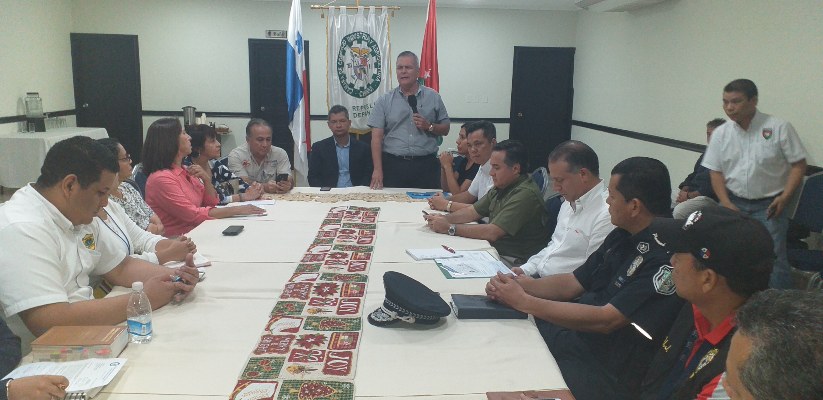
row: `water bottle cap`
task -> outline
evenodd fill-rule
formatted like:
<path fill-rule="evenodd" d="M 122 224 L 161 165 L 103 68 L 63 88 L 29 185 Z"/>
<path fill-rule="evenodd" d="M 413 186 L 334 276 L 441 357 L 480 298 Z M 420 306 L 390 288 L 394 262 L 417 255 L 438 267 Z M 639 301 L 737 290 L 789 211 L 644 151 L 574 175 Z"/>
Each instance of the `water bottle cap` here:
<path fill-rule="evenodd" d="M 143 282 L 137 281 L 135 282 L 133 282 L 132 289 L 132 290 L 141 291 L 143 290 Z"/>

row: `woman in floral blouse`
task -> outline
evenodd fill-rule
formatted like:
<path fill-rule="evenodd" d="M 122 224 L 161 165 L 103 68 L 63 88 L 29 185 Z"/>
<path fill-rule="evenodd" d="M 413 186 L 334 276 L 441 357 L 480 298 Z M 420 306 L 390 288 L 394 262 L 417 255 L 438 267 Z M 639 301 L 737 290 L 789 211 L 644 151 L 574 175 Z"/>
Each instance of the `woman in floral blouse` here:
<path fill-rule="evenodd" d="M 109 199 L 119 204 L 125 209 L 126 213 L 140 228 L 157 235 L 162 235 L 164 232 L 164 227 L 159 218 L 143 199 L 134 182 L 129 179 L 131 174 L 132 166 L 132 162 L 131 157 L 117 139 L 113 138 L 106 138 L 97 140 L 102 144 L 111 150 L 117 152 L 120 169 L 118 175 L 118 179 L 119 185 L 110 192 Z"/>
<path fill-rule="evenodd" d="M 198 165 L 206 171 L 211 171 L 212 183 L 217 192 L 220 204 L 253 200 L 259 199 L 263 192 L 261 184 L 254 182 L 250 185 L 231 172 L 226 165 L 217 161 L 221 154 L 221 145 L 217 138 L 216 130 L 209 125 L 199 125 L 187 126 L 187 132 L 191 138 L 192 154 L 183 161 L 183 165 Z M 233 186 L 232 181 L 236 182 L 237 189 Z"/>

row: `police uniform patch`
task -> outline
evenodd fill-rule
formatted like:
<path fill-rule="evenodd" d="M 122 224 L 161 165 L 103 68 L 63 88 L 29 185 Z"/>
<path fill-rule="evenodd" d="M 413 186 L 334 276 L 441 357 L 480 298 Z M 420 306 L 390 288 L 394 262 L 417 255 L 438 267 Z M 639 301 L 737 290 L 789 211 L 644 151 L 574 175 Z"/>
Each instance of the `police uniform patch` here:
<path fill-rule="evenodd" d="M 666 246 L 666 243 L 661 242 L 659 238 L 658 237 L 658 233 L 654 233 L 652 234 L 655 241 L 659 246 L 664 247 Z"/>
<path fill-rule="evenodd" d="M 690 376 L 690 379 L 694 378 L 695 374 L 711 362 L 718 353 L 718 349 L 713 348 L 702 357 L 695 369 Z"/>
<path fill-rule="evenodd" d="M 90 250 L 94 250 L 96 249 L 96 245 L 93 234 L 87 234 L 82 238 L 82 242 L 85 247 Z"/>
<path fill-rule="evenodd" d="M 646 242 L 639 242 L 637 246 L 637 251 L 643 254 L 649 251 L 649 244 Z"/>
<path fill-rule="evenodd" d="M 626 273 L 627 276 L 631 276 L 642 263 L 643 261 L 643 256 L 639 255 L 633 260 L 633 261 L 628 269 Z"/>
<path fill-rule="evenodd" d="M 766 128 L 762 130 L 762 134 L 763 138 L 767 140 L 771 138 L 773 134 L 773 129 L 769 128 Z"/>
<path fill-rule="evenodd" d="M 668 265 L 662 265 L 659 270 L 653 277 L 653 282 L 656 292 L 663 295 L 671 295 L 675 293 L 675 286 L 672 274 L 673 268 Z"/>

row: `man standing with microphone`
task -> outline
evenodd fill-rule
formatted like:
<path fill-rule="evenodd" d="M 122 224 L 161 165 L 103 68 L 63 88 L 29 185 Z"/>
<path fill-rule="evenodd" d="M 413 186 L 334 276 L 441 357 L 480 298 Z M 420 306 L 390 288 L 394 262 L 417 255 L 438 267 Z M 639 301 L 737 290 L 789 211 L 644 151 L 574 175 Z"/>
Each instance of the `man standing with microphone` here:
<path fill-rule="evenodd" d="M 436 157 L 438 148 L 437 136 L 446 136 L 450 128 L 450 120 L 443 101 L 437 92 L 418 83 L 419 71 L 419 59 L 413 52 L 405 51 L 397 56 L 396 71 L 399 86 L 379 98 L 368 120 L 368 124 L 372 129 L 371 149 L 374 168 L 370 185 L 372 189 L 381 189 L 385 187 L 427 188 L 435 189 L 440 187 L 440 166 Z"/>

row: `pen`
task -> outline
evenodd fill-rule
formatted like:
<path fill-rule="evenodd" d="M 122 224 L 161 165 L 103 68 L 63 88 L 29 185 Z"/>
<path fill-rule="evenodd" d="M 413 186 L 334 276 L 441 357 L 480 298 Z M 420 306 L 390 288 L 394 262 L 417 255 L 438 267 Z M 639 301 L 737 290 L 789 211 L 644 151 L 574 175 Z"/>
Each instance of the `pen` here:
<path fill-rule="evenodd" d="M 445 245 L 441 245 L 444 249 L 451 253 L 456 253 L 455 250 Z"/>
<path fill-rule="evenodd" d="M 421 210 L 424 215 L 429 215 L 429 213 L 424 210 Z"/>

